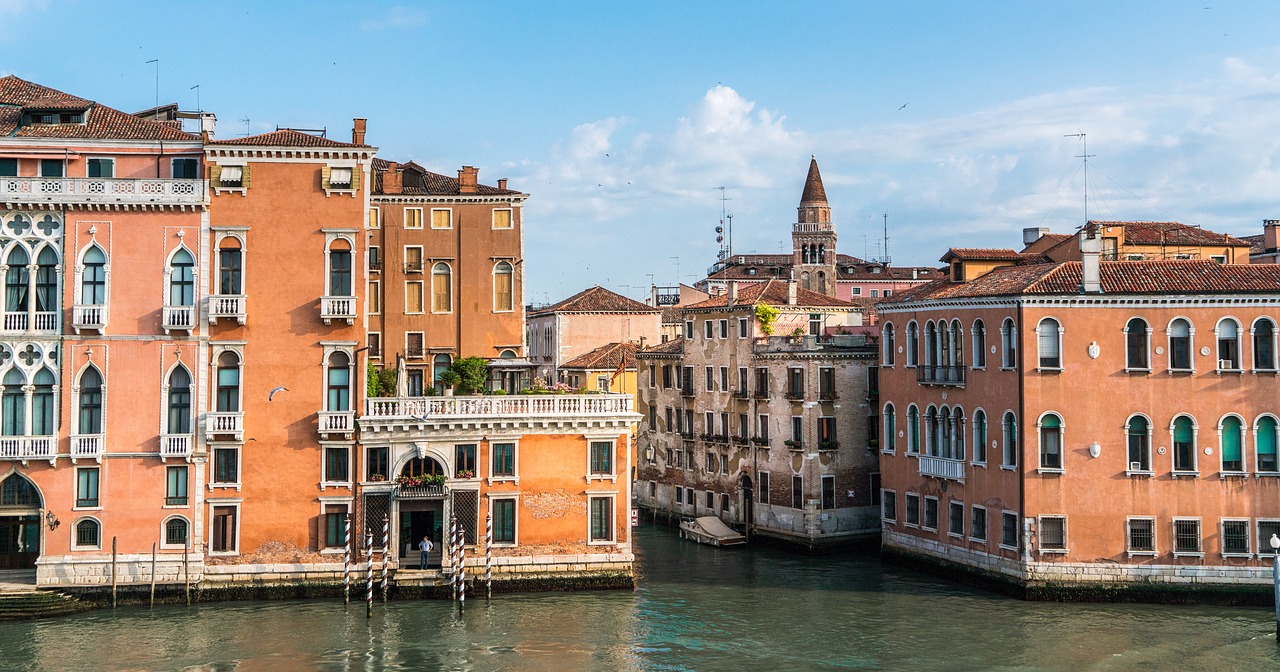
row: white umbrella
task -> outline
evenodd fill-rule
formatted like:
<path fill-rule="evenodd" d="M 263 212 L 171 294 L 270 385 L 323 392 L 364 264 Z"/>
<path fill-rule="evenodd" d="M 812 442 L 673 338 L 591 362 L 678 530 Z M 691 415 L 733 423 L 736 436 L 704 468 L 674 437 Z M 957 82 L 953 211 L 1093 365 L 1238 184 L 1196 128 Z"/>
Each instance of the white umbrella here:
<path fill-rule="evenodd" d="M 406 398 L 408 395 L 408 388 L 406 365 L 403 356 L 397 355 L 396 386 L 396 396 L 399 398 Z"/>

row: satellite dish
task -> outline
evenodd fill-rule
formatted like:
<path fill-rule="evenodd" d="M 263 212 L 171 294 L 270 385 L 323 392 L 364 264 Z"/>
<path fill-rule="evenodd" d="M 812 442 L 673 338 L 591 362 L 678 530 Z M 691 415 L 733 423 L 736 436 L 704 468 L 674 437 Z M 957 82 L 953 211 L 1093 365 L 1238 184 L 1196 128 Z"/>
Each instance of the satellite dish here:
<path fill-rule="evenodd" d="M 717 236 L 716 238 L 716 242 L 719 243 L 723 243 L 724 239 L 723 236 Z"/>
<path fill-rule="evenodd" d="M 714 231 L 718 234 L 723 233 L 724 229 L 720 226 L 716 226 Z"/>

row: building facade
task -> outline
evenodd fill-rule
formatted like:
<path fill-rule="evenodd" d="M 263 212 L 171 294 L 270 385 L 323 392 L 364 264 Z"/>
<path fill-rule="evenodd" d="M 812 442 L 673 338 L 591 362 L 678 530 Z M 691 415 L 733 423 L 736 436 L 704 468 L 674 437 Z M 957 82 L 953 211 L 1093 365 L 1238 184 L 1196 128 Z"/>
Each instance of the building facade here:
<path fill-rule="evenodd" d="M 564 381 L 564 364 L 608 343 L 634 342 L 643 346 L 661 342 L 661 310 L 618 294 L 597 285 L 549 306 L 528 310 L 526 337 L 530 359 L 536 366 L 536 375 L 549 385 Z"/>
<path fill-rule="evenodd" d="M 881 398 L 884 551 L 888 554 L 970 572 L 1032 591 L 1052 585 L 1071 591 L 1158 585 L 1209 588 L 1270 581 L 1270 536 L 1280 530 L 1280 476 L 1276 464 L 1276 322 L 1280 266 L 1223 264 L 1208 260 L 1102 261 L 1100 236 L 1084 236 L 1082 262 L 990 265 L 990 258 L 972 264 L 950 254 L 960 273 L 882 303 Z"/>

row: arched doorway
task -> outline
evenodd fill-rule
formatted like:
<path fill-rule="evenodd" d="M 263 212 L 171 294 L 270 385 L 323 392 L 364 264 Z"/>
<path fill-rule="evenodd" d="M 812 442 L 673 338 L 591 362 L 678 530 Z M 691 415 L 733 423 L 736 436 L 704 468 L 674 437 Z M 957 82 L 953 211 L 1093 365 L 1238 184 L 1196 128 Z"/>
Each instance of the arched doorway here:
<path fill-rule="evenodd" d="M 746 534 L 749 538 L 750 533 L 750 529 L 753 523 L 753 511 L 754 489 L 753 482 L 749 474 L 743 473 L 740 478 L 739 483 L 743 521 L 745 526 Z"/>
<path fill-rule="evenodd" d="M 401 469 L 397 479 L 400 485 L 397 489 L 396 500 L 398 531 L 396 544 L 399 550 L 400 566 L 407 569 L 418 569 L 420 560 L 419 544 L 425 536 L 435 545 L 428 558 L 428 568 L 440 567 L 441 552 L 445 545 L 443 537 L 445 487 L 432 481 L 442 481 L 447 472 L 440 462 L 428 456 L 409 459 Z"/>
<path fill-rule="evenodd" d="M 40 550 L 41 519 L 42 498 L 36 486 L 22 474 L 13 472 L 0 482 L 0 569 L 34 569 Z"/>

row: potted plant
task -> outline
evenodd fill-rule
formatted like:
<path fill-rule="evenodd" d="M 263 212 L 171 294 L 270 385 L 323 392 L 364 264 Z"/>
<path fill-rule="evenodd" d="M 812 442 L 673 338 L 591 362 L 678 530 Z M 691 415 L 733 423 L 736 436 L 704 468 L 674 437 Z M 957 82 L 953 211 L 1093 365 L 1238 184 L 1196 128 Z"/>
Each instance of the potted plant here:
<path fill-rule="evenodd" d="M 455 387 L 461 383 L 462 377 L 452 369 L 448 369 L 441 373 L 438 379 L 440 384 L 444 387 L 444 396 L 453 396 L 455 391 Z"/>

